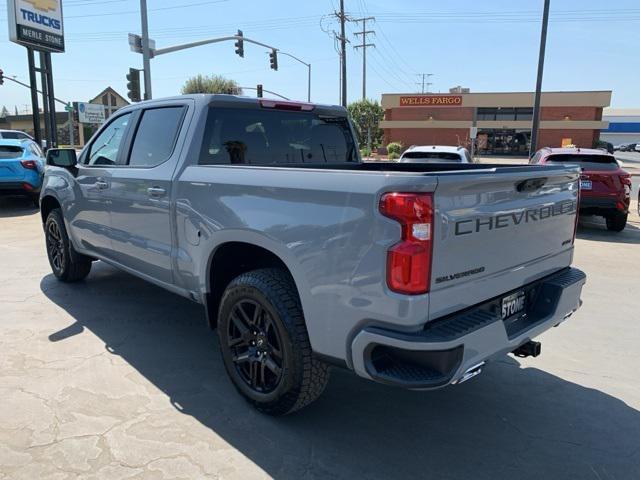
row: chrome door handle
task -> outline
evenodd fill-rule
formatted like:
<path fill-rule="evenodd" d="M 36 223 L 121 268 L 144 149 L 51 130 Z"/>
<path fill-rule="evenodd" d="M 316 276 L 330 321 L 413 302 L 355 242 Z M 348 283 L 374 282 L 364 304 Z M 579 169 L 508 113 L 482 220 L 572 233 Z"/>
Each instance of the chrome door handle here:
<path fill-rule="evenodd" d="M 97 180 L 95 184 L 96 186 L 99 190 L 103 190 L 109 188 L 109 184 L 105 181 L 101 180 Z"/>
<path fill-rule="evenodd" d="M 166 195 L 166 191 L 164 188 L 158 187 L 151 187 L 147 189 L 147 191 L 148 195 L 154 197 L 160 197 Z"/>

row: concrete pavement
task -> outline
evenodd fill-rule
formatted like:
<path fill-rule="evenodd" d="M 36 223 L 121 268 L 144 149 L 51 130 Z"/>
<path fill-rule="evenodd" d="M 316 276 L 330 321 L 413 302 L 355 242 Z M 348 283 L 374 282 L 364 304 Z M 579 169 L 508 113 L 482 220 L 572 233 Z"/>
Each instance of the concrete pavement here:
<path fill-rule="evenodd" d="M 335 370 L 326 392 L 317 403 L 293 416 L 276 419 L 258 414 L 239 397 L 225 375 L 214 334 L 207 329 L 201 307 L 99 262 L 85 282 L 73 285 L 58 283 L 49 272 L 38 213 L 20 199 L 0 199 L 0 464 L 0 479 L 250 479 L 389 478 L 488 479 L 640 479 L 640 323 L 637 316 L 640 305 L 640 220 L 634 212 L 627 230 L 619 234 L 608 233 L 599 219 L 584 219 L 579 230 L 574 263 L 589 275 L 583 296 L 584 306 L 568 322 L 542 336 L 543 353 L 539 358 L 523 360 L 510 357 L 489 366 L 482 375 L 460 386 L 429 393 L 405 391 L 364 381 L 345 371 Z"/>

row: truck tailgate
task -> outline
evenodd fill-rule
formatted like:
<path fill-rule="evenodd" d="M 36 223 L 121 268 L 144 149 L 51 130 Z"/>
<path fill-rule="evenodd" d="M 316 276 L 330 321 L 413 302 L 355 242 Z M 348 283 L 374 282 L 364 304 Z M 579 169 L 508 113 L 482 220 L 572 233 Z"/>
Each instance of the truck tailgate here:
<path fill-rule="evenodd" d="M 431 280 L 429 319 L 433 319 L 503 294 L 569 265 L 572 259 L 574 230 L 577 211 L 579 169 L 571 167 L 559 169 L 516 167 L 496 170 L 492 172 L 458 173 L 439 175 L 435 194 L 434 241 Z"/>

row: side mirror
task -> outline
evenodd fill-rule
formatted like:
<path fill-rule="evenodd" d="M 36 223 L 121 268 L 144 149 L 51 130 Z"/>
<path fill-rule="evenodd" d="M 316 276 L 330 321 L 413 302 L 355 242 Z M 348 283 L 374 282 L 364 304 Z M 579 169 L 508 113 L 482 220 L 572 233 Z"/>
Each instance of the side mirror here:
<path fill-rule="evenodd" d="M 77 160 L 76 151 L 73 149 L 60 149 L 52 148 L 47 151 L 46 158 L 46 164 L 51 166 L 55 166 L 65 168 L 69 168 L 77 166 Z"/>

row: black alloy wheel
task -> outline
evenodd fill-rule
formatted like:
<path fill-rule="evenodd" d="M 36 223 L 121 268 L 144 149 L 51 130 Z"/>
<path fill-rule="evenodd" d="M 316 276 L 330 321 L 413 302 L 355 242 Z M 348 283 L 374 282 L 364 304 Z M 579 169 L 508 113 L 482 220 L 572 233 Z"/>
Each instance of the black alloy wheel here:
<path fill-rule="evenodd" d="M 315 355 L 312 350 L 296 285 L 288 272 L 275 268 L 264 268 L 241 273 L 227 285 L 219 305 L 218 318 L 218 337 L 223 362 L 230 379 L 240 394 L 252 405 L 261 412 L 272 415 L 285 415 L 307 406 L 319 397 L 328 382 L 329 374 L 328 365 Z"/>
<path fill-rule="evenodd" d="M 56 274 L 62 273 L 65 265 L 66 253 L 61 231 L 56 221 L 49 221 L 46 226 L 46 246 L 52 269 L 53 269 Z"/>
<path fill-rule="evenodd" d="M 64 282 L 73 282 L 81 280 L 87 277 L 90 272 L 92 264 L 92 259 L 77 252 L 71 243 L 66 230 L 63 217 L 60 209 L 54 208 L 48 215 L 44 225 L 45 241 L 47 254 L 52 271 L 56 278 Z"/>
<path fill-rule="evenodd" d="M 267 310 L 257 302 L 251 299 L 241 299 L 231 308 L 231 321 L 227 326 L 227 343 L 232 353 L 232 360 L 236 370 L 247 386 L 260 393 L 269 393 L 275 390 L 281 381 L 283 372 L 283 355 L 282 340 L 271 316 Z"/>

